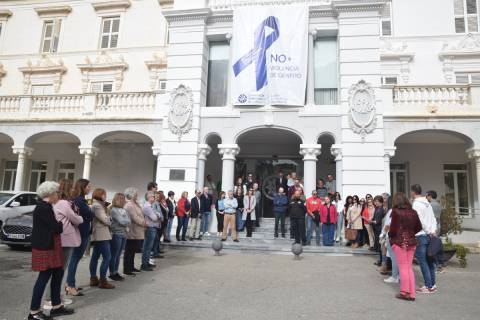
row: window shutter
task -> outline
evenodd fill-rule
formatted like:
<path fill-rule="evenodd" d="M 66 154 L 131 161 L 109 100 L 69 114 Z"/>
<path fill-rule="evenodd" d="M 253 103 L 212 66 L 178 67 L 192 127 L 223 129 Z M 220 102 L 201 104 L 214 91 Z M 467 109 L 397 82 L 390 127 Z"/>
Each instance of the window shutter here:
<path fill-rule="evenodd" d="M 457 16 L 463 16 L 464 14 L 464 0 L 455 0 L 454 3 L 454 15 Z"/>
<path fill-rule="evenodd" d="M 111 83 L 103 83 L 103 85 L 102 92 L 106 93 L 114 91 L 113 90 L 113 84 Z"/>
<path fill-rule="evenodd" d="M 476 14 L 477 12 L 477 5 L 476 1 L 478 0 L 468 0 L 466 1 L 467 7 L 467 14 Z"/>
<path fill-rule="evenodd" d="M 478 32 L 478 20 L 477 15 L 469 15 L 467 19 L 468 23 L 468 32 Z"/>
<path fill-rule="evenodd" d="M 61 26 L 62 21 L 59 18 L 57 21 L 56 19 L 54 26 L 53 35 L 52 52 L 57 52 L 59 39 L 60 34 Z"/>
<path fill-rule="evenodd" d="M 119 28 L 120 20 L 119 18 L 114 18 L 116 19 L 112 20 L 112 28 L 111 32 L 113 33 L 117 33 L 119 32 Z"/>
<path fill-rule="evenodd" d="M 111 21 L 110 19 L 104 19 L 103 24 L 103 33 L 110 33 L 110 29 Z"/>
<path fill-rule="evenodd" d="M 97 83 L 99 82 L 95 83 L 92 83 L 91 86 L 91 92 L 94 93 L 100 93 L 102 89 L 101 83 Z"/>
<path fill-rule="evenodd" d="M 391 21 L 382 21 L 382 35 L 384 36 L 388 36 L 392 35 L 391 28 Z"/>
<path fill-rule="evenodd" d="M 465 21 L 463 17 L 459 18 L 455 18 L 455 32 L 458 33 L 465 33 Z"/>
<path fill-rule="evenodd" d="M 118 36 L 117 34 L 113 34 L 112 36 L 111 34 L 110 48 L 116 48 L 118 44 Z"/>

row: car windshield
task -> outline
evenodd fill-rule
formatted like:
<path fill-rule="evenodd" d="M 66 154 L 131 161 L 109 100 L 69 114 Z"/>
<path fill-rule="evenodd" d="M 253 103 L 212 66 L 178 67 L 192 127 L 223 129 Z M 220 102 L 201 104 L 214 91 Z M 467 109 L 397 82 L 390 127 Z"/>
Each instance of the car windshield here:
<path fill-rule="evenodd" d="M 2 205 L 10 199 L 14 194 L 10 193 L 0 193 L 0 205 Z"/>

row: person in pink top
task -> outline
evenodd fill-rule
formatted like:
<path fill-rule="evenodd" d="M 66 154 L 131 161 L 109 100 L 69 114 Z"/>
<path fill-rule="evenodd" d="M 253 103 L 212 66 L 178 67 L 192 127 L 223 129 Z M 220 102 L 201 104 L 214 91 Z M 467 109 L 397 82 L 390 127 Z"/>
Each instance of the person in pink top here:
<path fill-rule="evenodd" d="M 333 246 L 334 242 L 335 225 L 337 222 L 338 217 L 337 212 L 335 205 L 331 203 L 331 200 L 329 196 L 326 195 L 324 204 L 320 207 L 320 220 L 322 224 L 322 238 L 324 246 Z"/>

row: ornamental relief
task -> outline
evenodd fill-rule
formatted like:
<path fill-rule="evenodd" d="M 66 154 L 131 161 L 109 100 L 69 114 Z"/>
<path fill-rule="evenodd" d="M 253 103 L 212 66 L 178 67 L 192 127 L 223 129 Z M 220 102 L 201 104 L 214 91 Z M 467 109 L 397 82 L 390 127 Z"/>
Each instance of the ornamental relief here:
<path fill-rule="evenodd" d="M 376 116 L 375 97 L 373 88 L 363 80 L 361 80 L 356 84 L 352 85 L 349 92 L 349 123 L 352 130 L 361 136 L 363 142 L 367 134 L 372 132 L 376 127 Z"/>
<path fill-rule="evenodd" d="M 190 131 L 192 126 L 193 110 L 193 97 L 191 89 L 181 84 L 177 88 L 172 91 L 169 104 L 170 108 L 168 115 L 168 122 L 170 131 L 174 134 L 178 136 L 178 140 L 180 141 L 182 136 Z"/>

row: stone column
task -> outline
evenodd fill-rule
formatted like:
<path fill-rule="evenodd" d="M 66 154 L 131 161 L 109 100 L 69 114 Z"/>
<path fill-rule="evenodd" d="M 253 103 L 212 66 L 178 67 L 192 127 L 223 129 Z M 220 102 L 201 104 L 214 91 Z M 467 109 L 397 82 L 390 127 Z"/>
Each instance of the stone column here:
<path fill-rule="evenodd" d="M 308 51 L 308 61 L 307 84 L 307 105 L 315 105 L 314 92 L 315 83 L 314 70 L 314 41 L 316 37 L 317 33 L 317 29 L 310 29 L 308 39 L 309 40 Z"/>
<path fill-rule="evenodd" d="M 473 213 L 476 214 L 478 209 L 479 207 L 480 209 L 480 148 L 471 148 L 466 150 L 469 159 L 473 159 L 475 162 L 476 183 L 477 184 L 473 184 L 476 186 L 476 198 L 477 202 L 476 203 L 477 205 Z"/>
<path fill-rule="evenodd" d="M 98 148 L 92 147 L 79 147 L 80 151 L 81 152 L 79 153 L 84 155 L 84 166 L 83 171 L 82 178 L 90 180 L 91 164 L 92 160 L 98 153 Z"/>
<path fill-rule="evenodd" d="M 159 147 L 152 146 L 152 150 L 153 154 L 156 158 L 155 182 L 158 184 L 160 183 L 160 164 L 161 148 Z"/>
<path fill-rule="evenodd" d="M 233 190 L 234 182 L 234 177 L 235 161 L 236 157 L 240 151 L 239 145 L 235 144 L 219 144 L 218 147 L 220 155 L 223 155 L 222 160 L 222 191 L 226 192 L 229 190 Z"/>
<path fill-rule="evenodd" d="M 300 144 L 300 153 L 303 157 L 304 165 L 304 171 L 303 175 L 304 181 L 304 193 L 307 198 L 316 187 L 316 166 L 317 158 L 321 153 L 321 144 Z"/>
<path fill-rule="evenodd" d="M 390 146 L 392 147 L 385 147 L 384 152 L 384 164 L 385 184 L 385 191 L 383 192 L 386 192 L 390 194 L 391 190 L 390 171 L 390 160 L 395 154 L 396 147 L 394 146 Z"/>
<path fill-rule="evenodd" d="M 202 189 L 204 186 L 205 172 L 205 168 L 207 157 L 210 153 L 211 151 L 211 147 L 207 144 L 199 144 L 197 149 L 198 157 L 197 179 L 197 189 Z"/>
<path fill-rule="evenodd" d="M 333 144 L 331 147 L 331 154 L 335 157 L 336 167 L 336 174 L 335 178 L 336 182 L 336 191 L 339 192 L 342 197 L 343 197 L 343 162 L 342 149 L 341 145 Z"/>
<path fill-rule="evenodd" d="M 18 155 L 17 169 L 15 182 L 14 191 L 22 191 L 24 187 L 25 166 L 25 162 L 26 158 L 32 154 L 33 150 L 32 148 L 24 147 L 12 147 L 13 151 L 13 153 Z"/>

